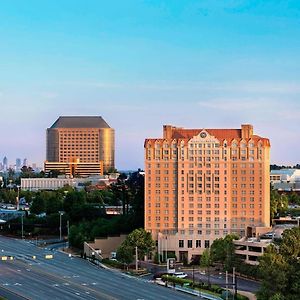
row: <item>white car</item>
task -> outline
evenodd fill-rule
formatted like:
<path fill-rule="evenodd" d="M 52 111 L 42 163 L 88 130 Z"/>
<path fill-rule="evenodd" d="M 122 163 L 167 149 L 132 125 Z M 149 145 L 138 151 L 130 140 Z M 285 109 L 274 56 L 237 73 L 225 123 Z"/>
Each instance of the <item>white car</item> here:
<path fill-rule="evenodd" d="M 174 272 L 176 273 L 172 274 L 178 278 L 186 278 L 188 275 L 186 273 L 180 272 Z"/>

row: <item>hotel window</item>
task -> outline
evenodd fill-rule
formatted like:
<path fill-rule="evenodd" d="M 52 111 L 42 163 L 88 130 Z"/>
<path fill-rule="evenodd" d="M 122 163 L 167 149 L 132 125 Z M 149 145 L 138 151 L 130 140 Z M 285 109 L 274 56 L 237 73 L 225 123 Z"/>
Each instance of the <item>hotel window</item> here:
<path fill-rule="evenodd" d="M 201 240 L 196 240 L 196 248 L 201 248 Z"/>
<path fill-rule="evenodd" d="M 184 246 L 184 240 L 179 240 L 179 248 L 183 248 Z"/>
<path fill-rule="evenodd" d="M 188 240 L 188 248 L 192 248 L 192 240 Z"/>
<path fill-rule="evenodd" d="M 204 244 L 205 248 L 209 248 L 210 246 L 210 241 L 209 240 L 205 240 L 205 246 Z"/>

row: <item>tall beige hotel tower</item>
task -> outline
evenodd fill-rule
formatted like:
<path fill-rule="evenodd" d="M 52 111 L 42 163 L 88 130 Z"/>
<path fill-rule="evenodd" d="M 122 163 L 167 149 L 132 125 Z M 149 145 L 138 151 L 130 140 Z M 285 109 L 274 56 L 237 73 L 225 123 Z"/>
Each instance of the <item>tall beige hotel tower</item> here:
<path fill-rule="evenodd" d="M 145 229 L 152 233 L 153 238 L 158 241 L 158 251 L 173 251 L 179 260 L 190 259 L 195 255 L 201 254 L 205 248 L 209 247 L 214 240 L 230 233 L 235 233 L 244 237 L 251 228 L 270 227 L 270 178 L 269 174 L 270 158 L 270 143 L 268 139 L 254 134 L 252 125 L 242 125 L 240 129 L 187 129 L 166 125 L 163 128 L 163 138 L 145 139 Z"/>
<path fill-rule="evenodd" d="M 105 121 L 101 116 L 60 116 L 47 131 L 46 160 L 44 165 L 46 173 L 55 170 L 63 174 L 78 177 L 85 177 L 93 175 L 100 175 L 115 168 L 115 143 L 114 130 Z"/>

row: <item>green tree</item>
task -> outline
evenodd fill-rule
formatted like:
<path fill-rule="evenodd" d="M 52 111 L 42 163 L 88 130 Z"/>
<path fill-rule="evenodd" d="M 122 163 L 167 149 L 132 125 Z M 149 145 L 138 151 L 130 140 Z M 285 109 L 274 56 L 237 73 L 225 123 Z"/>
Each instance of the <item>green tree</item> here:
<path fill-rule="evenodd" d="M 260 261 L 259 269 L 263 280 L 260 290 L 257 295 L 258 300 L 266 300 L 276 295 L 280 295 L 285 289 L 287 285 L 287 279 L 288 265 L 282 255 L 278 253 L 277 249 L 274 245 L 270 245 L 267 249 L 265 253 Z"/>
<path fill-rule="evenodd" d="M 201 256 L 200 261 L 200 266 L 206 268 L 206 270 L 208 278 L 208 285 L 210 285 L 210 267 L 212 263 L 212 259 L 210 251 L 210 249 L 206 248 L 208 249 L 205 249 Z"/>
<path fill-rule="evenodd" d="M 131 213 L 135 215 L 136 225 L 138 227 L 144 227 L 144 176 L 140 174 L 140 169 L 136 172 L 132 173 L 127 181 L 127 185 L 129 189 L 131 198 L 130 200 L 130 204 L 132 208 L 132 209 Z"/>
<path fill-rule="evenodd" d="M 138 251 L 140 259 L 142 259 L 144 255 L 146 255 L 150 253 L 154 248 L 155 247 L 155 243 L 152 238 L 151 233 L 147 232 L 142 228 L 138 228 L 140 229 L 136 229 L 128 235 L 123 244 L 134 249 L 136 247 L 138 247 Z"/>
<path fill-rule="evenodd" d="M 23 166 L 21 169 L 20 177 L 23 178 L 30 178 L 35 177 L 35 175 L 34 171 L 31 167 Z"/>
<path fill-rule="evenodd" d="M 46 198 L 45 205 L 47 216 L 48 214 L 57 213 L 63 209 L 63 201 L 62 197 L 53 192 L 50 196 Z"/>
<path fill-rule="evenodd" d="M 64 205 L 64 209 L 66 212 L 70 212 L 71 211 L 75 208 L 80 206 L 86 203 L 86 192 L 84 191 L 72 191 L 67 193 L 65 198 Z"/>
<path fill-rule="evenodd" d="M 39 194 L 37 194 L 33 199 L 30 208 L 30 212 L 34 214 L 39 214 L 43 212 L 46 212 L 46 202 L 44 198 Z"/>
<path fill-rule="evenodd" d="M 222 264 L 223 266 L 227 271 L 231 270 L 234 265 L 236 259 L 235 258 L 235 249 L 233 241 L 239 238 L 235 235 L 231 234 L 223 238 L 216 239 L 212 244 L 210 249 L 211 257 L 212 262 L 218 262 Z"/>
<path fill-rule="evenodd" d="M 116 256 L 117 260 L 126 265 L 128 269 L 128 265 L 132 262 L 133 262 L 134 258 L 133 252 L 133 248 L 130 246 L 122 243 L 118 249 L 117 250 Z"/>
<path fill-rule="evenodd" d="M 270 207 L 271 219 L 272 219 L 277 215 L 284 215 L 288 208 L 288 197 L 284 194 L 279 194 L 277 190 L 275 190 L 271 189 L 270 196 Z"/>
<path fill-rule="evenodd" d="M 154 242 L 150 233 L 145 231 L 143 228 L 139 228 L 141 229 L 136 229 L 128 235 L 121 245 L 120 246 L 117 251 L 117 259 L 124 263 L 128 265 L 129 263 L 133 261 L 133 258 L 135 253 L 135 249 L 137 246 L 138 250 L 138 253 L 139 259 L 143 259 L 143 256 L 149 253 L 154 250 L 155 242 Z"/>
<path fill-rule="evenodd" d="M 277 248 L 273 245 L 269 246 L 267 250 L 260 260 L 259 268 L 262 279 L 262 285 L 258 295 L 258 300 L 273 299 L 271 298 L 277 299 L 276 297 L 282 297 L 278 299 L 292 300 L 296 300 L 299 299 L 300 291 L 300 264 L 299 260 L 300 254 L 300 228 L 296 227 L 284 231 L 281 242 Z"/>
<path fill-rule="evenodd" d="M 300 196 L 296 193 L 294 192 L 288 195 L 288 200 L 290 204 L 296 204 L 300 205 Z"/>

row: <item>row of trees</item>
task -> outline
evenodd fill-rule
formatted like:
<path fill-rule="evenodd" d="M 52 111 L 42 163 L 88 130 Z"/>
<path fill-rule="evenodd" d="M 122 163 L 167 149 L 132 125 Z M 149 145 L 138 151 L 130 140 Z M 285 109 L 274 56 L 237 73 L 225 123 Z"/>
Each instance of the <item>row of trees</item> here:
<path fill-rule="evenodd" d="M 105 236 L 111 234 L 129 233 L 136 228 L 143 227 L 144 201 L 144 178 L 139 172 L 135 172 L 128 177 L 124 175 L 120 176 L 117 182 L 103 190 L 93 190 L 88 183 L 84 189 L 79 191 L 69 186 L 66 186 L 60 190 L 31 192 L 27 191 L 19 191 L 20 198 L 25 197 L 26 202 L 30 204 L 30 216 L 24 220 L 24 224 L 31 228 L 35 225 L 40 228 L 39 232 L 43 231 L 46 235 L 50 230 L 42 230 L 40 227 L 46 228 L 48 220 L 53 220 L 59 218 L 59 211 L 64 211 L 63 222 L 63 228 L 66 234 L 66 222 L 69 221 L 71 226 L 70 231 L 70 241 L 71 245 L 81 248 L 84 240 L 91 240 L 96 237 Z M 15 204 L 18 193 L 17 189 L 12 189 L 0 189 L 0 198 L 3 202 Z M 105 206 L 123 206 L 123 215 L 119 216 L 114 216 L 106 215 Z M 6 226 L 7 231 L 15 226 Z M 11 221 L 11 225 L 19 221 Z M 47 214 L 44 218 L 42 213 Z"/>
<path fill-rule="evenodd" d="M 272 164 L 271 166 L 270 164 L 270 170 L 274 170 L 289 169 L 300 169 L 300 164 L 297 164 L 293 166 L 288 166 Z"/>

